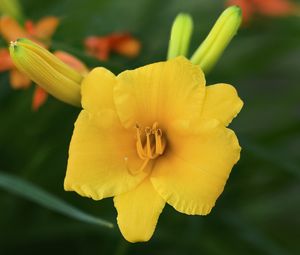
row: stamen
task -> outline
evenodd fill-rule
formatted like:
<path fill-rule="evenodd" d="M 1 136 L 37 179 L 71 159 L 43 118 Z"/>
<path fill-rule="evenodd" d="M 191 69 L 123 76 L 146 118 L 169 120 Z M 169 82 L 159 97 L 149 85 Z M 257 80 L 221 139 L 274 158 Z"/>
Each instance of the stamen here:
<path fill-rule="evenodd" d="M 153 125 L 152 129 L 154 132 L 157 128 L 158 130 L 158 123 L 156 121 Z"/>
<path fill-rule="evenodd" d="M 16 39 L 15 41 L 10 41 L 10 46 L 14 47 L 17 46 L 18 43 Z"/>
<path fill-rule="evenodd" d="M 156 131 L 155 129 L 155 138 L 156 146 L 155 144 L 156 154 L 161 155 L 162 155 L 163 151 L 164 151 L 164 147 L 165 147 L 163 143 L 162 142 L 162 133 L 161 129 L 157 129 Z"/>
<path fill-rule="evenodd" d="M 136 129 L 136 147 L 138 156 L 143 160 L 142 164 L 139 168 L 134 170 L 129 167 L 128 162 L 128 157 L 125 155 L 124 159 L 127 170 L 130 174 L 134 176 L 140 174 L 147 166 L 151 159 L 154 159 L 162 155 L 165 149 L 166 141 L 163 136 L 162 129 L 158 128 L 158 124 L 156 121 L 151 128 L 147 126 L 144 130 L 143 134 L 140 127 L 137 123 L 135 127 Z M 143 142 L 144 139 L 144 144 Z"/>
<path fill-rule="evenodd" d="M 152 127 L 153 128 L 147 127 L 144 130 L 144 134 L 141 133 L 141 129 L 139 125 L 137 123 L 136 126 L 136 132 L 137 140 L 136 145 L 138 156 L 143 160 L 149 159 L 154 159 L 163 154 L 165 147 L 166 143 L 163 134 L 162 129 L 158 128 L 158 124 L 159 123 L 155 122 Z M 142 135 L 144 135 L 144 143 L 143 145 L 142 139 Z"/>
<path fill-rule="evenodd" d="M 135 176 L 141 173 L 146 167 L 150 160 L 151 159 L 145 159 L 141 166 L 141 167 L 136 170 L 131 169 L 128 164 L 128 157 L 124 157 L 125 163 L 126 168 L 129 174 L 133 176 Z"/>
<path fill-rule="evenodd" d="M 152 150 L 151 145 L 150 136 L 152 132 L 151 128 L 147 127 L 145 128 L 146 138 L 146 154 L 149 159 L 152 159 L 153 155 L 152 157 Z"/>
<path fill-rule="evenodd" d="M 136 124 L 136 130 L 137 140 L 136 144 L 137 152 L 140 158 L 144 160 L 147 159 L 145 151 L 143 147 L 141 139 L 141 135 L 140 128 L 138 124 Z"/>

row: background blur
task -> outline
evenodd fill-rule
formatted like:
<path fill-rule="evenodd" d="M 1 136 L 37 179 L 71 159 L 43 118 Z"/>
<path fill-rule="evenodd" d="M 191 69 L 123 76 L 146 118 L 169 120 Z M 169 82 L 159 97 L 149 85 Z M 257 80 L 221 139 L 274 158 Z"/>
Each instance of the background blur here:
<path fill-rule="evenodd" d="M 0 188 L 0 254 L 144 254 L 168 255 L 185 254 L 300 254 L 300 184 L 300 149 L 300 18 L 291 16 L 283 18 L 259 17 L 241 29 L 217 65 L 207 77 L 208 84 L 226 82 L 235 85 L 245 103 L 243 110 L 231 126 L 239 136 L 242 149 L 241 160 L 234 168 L 224 191 L 211 214 L 205 217 L 182 215 L 167 205 L 160 218 L 151 242 L 131 245 L 124 242 L 117 226 L 112 230 L 78 221 L 47 209 Z M 61 23 L 53 38 L 53 49 L 65 50 L 77 56 L 90 67 L 102 65 L 117 73 L 121 71 L 165 59 L 167 50 L 170 27 L 175 16 L 180 12 L 189 12 L 194 18 L 195 30 L 191 46 L 192 52 L 205 37 L 218 16 L 224 8 L 224 0 L 171 0 L 167 1 L 155 0 L 53 0 L 49 1 L 25 0 L 21 3 L 27 17 L 36 21 L 45 15 L 54 15 L 62 18 Z M 84 211 L 112 222 L 116 225 L 116 213 L 111 198 L 98 202 L 62 190 L 66 166 L 68 147 L 74 123 L 80 110 L 50 98 L 36 113 L 30 109 L 33 89 L 13 91 L 9 85 L 7 72 L 0 75 L 0 171 L 15 175 L 32 183 Z M 103 35 L 118 31 L 129 31 L 142 42 L 142 52 L 135 60 L 112 54 L 108 62 L 101 62 L 85 55 L 82 41 L 89 35 Z"/>

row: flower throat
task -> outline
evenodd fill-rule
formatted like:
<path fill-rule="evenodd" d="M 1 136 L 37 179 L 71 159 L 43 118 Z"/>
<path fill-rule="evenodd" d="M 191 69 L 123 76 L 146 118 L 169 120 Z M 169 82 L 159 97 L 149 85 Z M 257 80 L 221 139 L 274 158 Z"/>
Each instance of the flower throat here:
<path fill-rule="evenodd" d="M 158 127 L 158 123 L 156 122 L 155 122 L 152 127 L 147 127 L 143 129 L 142 129 L 137 123 L 135 127 L 136 129 L 136 147 L 137 153 L 140 159 L 144 160 L 143 164 L 142 165 L 138 170 L 132 171 L 132 170 L 128 168 L 128 171 L 133 175 L 135 175 L 143 171 L 148 164 L 150 160 L 155 159 L 164 153 L 166 146 L 166 140 L 161 129 Z"/>

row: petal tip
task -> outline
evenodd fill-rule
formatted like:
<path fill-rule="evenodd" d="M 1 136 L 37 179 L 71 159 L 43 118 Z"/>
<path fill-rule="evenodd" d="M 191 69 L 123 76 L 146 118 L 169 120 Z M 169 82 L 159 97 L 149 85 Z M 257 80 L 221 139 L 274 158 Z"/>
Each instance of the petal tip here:
<path fill-rule="evenodd" d="M 132 232 L 128 232 L 124 229 L 126 229 L 126 227 L 122 225 L 121 221 L 118 216 L 117 219 L 117 223 L 120 231 L 125 240 L 131 243 L 146 242 L 150 240 L 153 235 L 153 234 L 155 230 L 156 226 L 154 228 L 152 232 L 153 233 L 141 234 Z"/>

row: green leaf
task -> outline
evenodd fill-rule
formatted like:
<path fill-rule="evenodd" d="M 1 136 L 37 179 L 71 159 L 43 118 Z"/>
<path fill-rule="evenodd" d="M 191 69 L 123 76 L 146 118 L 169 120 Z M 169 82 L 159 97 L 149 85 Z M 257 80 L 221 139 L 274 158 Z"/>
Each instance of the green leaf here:
<path fill-rule="evenodd" d="M 272 152 L 272 150 L 269 150 L 252 141 L 248 139 L 243 138 L 242 140 L 244 144 L 245 144 L 244 149 L 249 152 L 255 157 L 270 163 L 278 167 L 283 169 L 292 174 L 296 177 L 299 178 L 300 176 L 299 167 L 297 163 L 290 159 L 291 160 L 282 160 L 280 155 L 277 154 Z"/>
<path fill-rule="evenodd" d="M 32 184 L 27 181 L 15 176 L 10 175 L 0 171 L 0 187 L 7 191 L 27 199 L 49 209 L 73 218 L 87 223 L 99 225 L 104 227 L 113 228 L 113 224 L 107 221 L 98 218 L 81 211 L 71 205 L 47 192 L 36 186 Z"/>
<path fill-rule="evenodd" d="M 223 221 L 227 224 L 233 229 L 234 229 L 236 234 L 237 232 L 242 241 L 243 240 L 255 247 L 264 254 L 270 254 L 275 255 L 288 254 L 286 250 L 277 243 L 267 236 L 262 229 L 258 228 L 254 223 L 248 220 L 241 214 L 237 217 L 235 212 L 225 211 L 221 217 Z"/>

